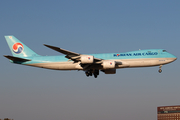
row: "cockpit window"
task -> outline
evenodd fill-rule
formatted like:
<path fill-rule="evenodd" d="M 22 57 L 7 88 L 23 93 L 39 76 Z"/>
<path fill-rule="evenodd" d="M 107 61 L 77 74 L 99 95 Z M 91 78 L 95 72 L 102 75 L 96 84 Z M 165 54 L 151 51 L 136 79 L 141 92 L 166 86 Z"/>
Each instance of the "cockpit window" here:
<path fill-rule="evenodd" d="M 163 52 L 168 52 L 165 50 L 163 50 Z"/>

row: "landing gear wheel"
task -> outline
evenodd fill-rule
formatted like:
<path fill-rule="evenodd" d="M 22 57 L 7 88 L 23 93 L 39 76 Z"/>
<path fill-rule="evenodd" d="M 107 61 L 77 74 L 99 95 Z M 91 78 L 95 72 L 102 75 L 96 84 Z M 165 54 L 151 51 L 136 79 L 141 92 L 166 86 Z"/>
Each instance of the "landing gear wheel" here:
<path fill-rule="evenodd" d="M 95 72 L 98 76 L 99 74 L 99 70 L 95 70 Z"/>
<path fill-rule="evenodd" d="M 94 74 L 94 77 L 97 78 L 97 76 L 98 75 Z"/>
<path fill-rule="evenodd" d="M 162 71 L 160 68 L 158 72 L 161 73 Z"/>
<path fill-rule="evenodd" d="M 92 76 L 92 72 L 89 72 L 89 75 Z"/>
<path fill-rule="evenodd" d="M 85 72 L 85 73 L 87 77 L 92 76 L 92 70 L 89 70 Z"/>
<path fill-rule="evenodd" d="M 95 69 L 95 70 L 90 69 L 90 70 L 85 71 L 86 76 L 88 77 L 94 75 L 94 76 L 96 79 L 99 74 L 99 70 Z"/>
<path fill-rule="evenodd" d="M 86 76 L 89 77 L 89 73 L 87 72 L 85 72 Z"/>
<path fill-rule="evenodd" d="M 95 78 L 97 78 L 97 77 L 99 74 L 99 70 L 94 70 L 94 74 L 93 72 Z"/>

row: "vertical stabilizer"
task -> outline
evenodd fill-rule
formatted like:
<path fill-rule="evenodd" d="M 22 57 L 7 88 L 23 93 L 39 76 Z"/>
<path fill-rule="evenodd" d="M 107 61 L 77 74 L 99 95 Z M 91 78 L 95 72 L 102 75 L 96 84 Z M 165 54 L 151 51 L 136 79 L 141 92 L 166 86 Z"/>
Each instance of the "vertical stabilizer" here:
<path fill-rule="evenodd" d="M 25 57 L 38 56 L 38 54 L 37 54 L 32 50 L 16 38 L 17 37 L 11 36 L 5 36 L 5 38 L 11 51 L 13 55 L 13 56 L 17 57 L 21 57 L 21 58 Z"/>

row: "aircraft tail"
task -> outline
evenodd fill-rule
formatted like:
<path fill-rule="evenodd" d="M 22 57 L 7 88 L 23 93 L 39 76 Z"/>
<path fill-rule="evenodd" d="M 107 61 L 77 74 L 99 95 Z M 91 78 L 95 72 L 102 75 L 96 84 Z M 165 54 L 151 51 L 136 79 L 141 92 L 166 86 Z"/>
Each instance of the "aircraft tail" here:
<path fill-rule="evenodd" d="M 14 57 L 21 57 L 22 58 L 36 56 L 40 56 L 32 50 L 16 38 L 17 37 L 11 36 L 5 36 L 5 38 L 12 53 Z"/>

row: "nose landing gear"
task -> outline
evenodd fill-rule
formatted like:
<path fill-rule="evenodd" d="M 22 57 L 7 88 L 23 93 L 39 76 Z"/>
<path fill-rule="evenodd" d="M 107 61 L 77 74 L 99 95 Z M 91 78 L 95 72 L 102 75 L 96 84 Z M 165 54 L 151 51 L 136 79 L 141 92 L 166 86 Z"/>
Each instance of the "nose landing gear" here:
<path fill-rule="evenodd" d="M 158 72 L 161 73 L 162 71 L 161 67 L 163 66 L 161 65 L 160 64 Z"/>

